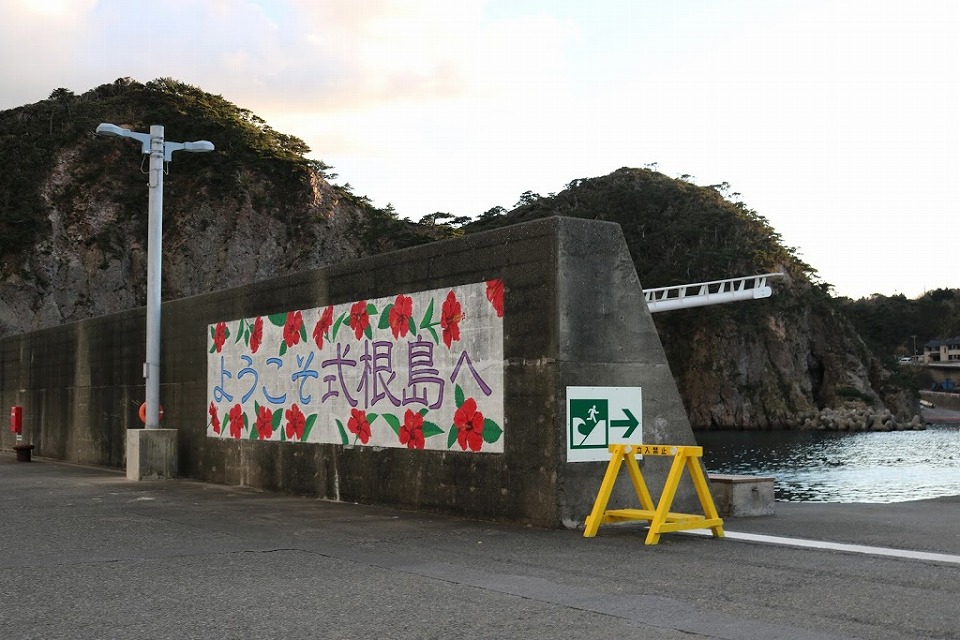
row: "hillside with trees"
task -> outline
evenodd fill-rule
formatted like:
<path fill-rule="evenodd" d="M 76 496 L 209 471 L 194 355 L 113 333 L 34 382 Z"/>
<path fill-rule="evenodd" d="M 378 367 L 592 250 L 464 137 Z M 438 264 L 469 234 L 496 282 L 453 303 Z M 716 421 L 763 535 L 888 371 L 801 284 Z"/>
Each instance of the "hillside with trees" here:
<path fill-rule="evenodd" d="M 908 299 L 904 295 L 886 296 L 877 294 L 860 300 L 840 299 L 841 306 L 868 345 L 878 354 L 890 360 L 900 357 L 922 354 L 924 344 L 932 340 L 960 336 L 960 289 L 935 289 L 914 300 Z"/>

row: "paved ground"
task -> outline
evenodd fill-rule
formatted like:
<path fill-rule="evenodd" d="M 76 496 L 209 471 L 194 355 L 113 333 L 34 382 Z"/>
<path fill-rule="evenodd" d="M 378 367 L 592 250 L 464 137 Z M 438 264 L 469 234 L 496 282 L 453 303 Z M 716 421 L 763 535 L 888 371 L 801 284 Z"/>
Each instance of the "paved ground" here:
<path fill-rule="evenodd" d="M 1 452 L 0 463 L 0 638 L 443 638 L 607 638 L 693 639 L 960 638 L 960 498 L 888 505 L 823 505 L 778 503 L 774 517 L 727 520 L 727 530 L 941 553 L 940 560 L 921 560 L 666 533 L 658 546 L 644 546 L 644 529 L 636 526 L 601 527 L 598 537 L 586 540 L 576 531 L 544 530 L 329 502 L 184 481 L 134 483 L 115 472 L 48 462 L 16 463 L 11 453 Z"/>

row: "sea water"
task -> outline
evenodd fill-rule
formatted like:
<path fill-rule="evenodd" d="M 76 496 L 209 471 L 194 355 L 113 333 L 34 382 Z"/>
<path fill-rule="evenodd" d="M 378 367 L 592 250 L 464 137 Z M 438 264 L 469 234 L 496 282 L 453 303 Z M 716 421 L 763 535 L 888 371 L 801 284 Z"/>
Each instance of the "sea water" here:
<path fill-rule="evenodd" d="M 697 443 L 704 447 L 704 464 L 709 472 L 775 477 L 775 500 L 792 502 L 885 503 L 960 495 L 960 425 L 930 425 L 922 431 L 875 432 L 779 431 L 696 431 Z"/>

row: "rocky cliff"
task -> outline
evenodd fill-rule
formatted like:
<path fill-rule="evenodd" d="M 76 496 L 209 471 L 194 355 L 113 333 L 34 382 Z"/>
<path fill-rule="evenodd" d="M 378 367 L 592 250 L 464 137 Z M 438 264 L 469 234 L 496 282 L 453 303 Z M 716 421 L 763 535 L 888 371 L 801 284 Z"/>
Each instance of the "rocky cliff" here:
<path fill-rule="evenodd" d="M 785 426 L 856 428 L 891 427 L 890 409 L 903 424 L 912 417 L 911 403 L 893 385 L 822 286 L 811 281 L 812 269 L 797 258 L 764 219 L 726 193 L 726 186 L 701 187 L 645 169 L 622 169 L 606 177 L 572 181 L 562 193 L 547 198 L 525 193 L 525 204 L 510 212 L 493 210 L 467 226 L 410 223 L 329 182 L 328 166 L 306 159 L 303 141 L 275 131 L 250 112 L 204 91 L 166 78 L 143 84 L 124 78 L 79 95 L 58 88 L 48 100 L 0 113 L 0 336 L 145 305 L 147 188 L 140 146 L 129 140 L 93 136 L 99 122 L 111 122 L 140 132 L 162 122 L 170 140 L 215 139 L 216 154 L 176 154 L 164 183 L 163 297 L 170 300 L 428 241 L 455 233 L 467 233 L 550 215 L 567 215 L 617 221 L 622 226 L 644 288 L 777 271 L 783 273 L 772 299 L 660 314 L 654 317 L 693 425 L 714 428 L 771 428 Z"/>

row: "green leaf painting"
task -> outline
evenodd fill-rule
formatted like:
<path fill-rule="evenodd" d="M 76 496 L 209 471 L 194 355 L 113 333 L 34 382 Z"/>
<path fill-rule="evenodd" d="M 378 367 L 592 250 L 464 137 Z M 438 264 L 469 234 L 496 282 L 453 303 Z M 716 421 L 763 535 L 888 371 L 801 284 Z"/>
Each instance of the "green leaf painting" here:
<path fill-rule="evenodd" d="M 452 448 L 457 441 L 458 430 L 455 424 L 451 424 L 449 431 L 448 430 L 447 447 L 448 449 Z"/>
<path fill-rule="evenodd" d="M 349 315 L 345 312 L 337 318 L 333 325 L 331 336 L 331 340 L 335 341 L 340 328 L 344 321 Z"/>
<path fill-rule="evenodd" d="M 305 442 L 308 438 L 312 429 L 317 421 L 318 414 L 312 414 L 306 417 L 305 425 L 303 435 L 301 441 Z"/>
<path fill-rule="evenodd" d="M 383 414 L 382 417 L 388 424 L 395 433 L 399 436 L 400 426 L 401 428 L 401 422 L 397 416 L 390 414 Z"/>
<path fill-rule="evenodd" d="M 433 324 L 432 317 L 434 309 L 434 301 L 432 297 L 423 317 L 420 324 L 420 328 L 426 328 L 432 324 Z"/>
<path fill-rule="evenodd" d="M 395 304 L 391 303 L 384 307 L 377 328 L 381 330 L 389 328 L 389 314 Z"/>
<path fill-rule="evenodd" d="M 443 434 L 444 432 L 438 425 L 432 422 L 424 421 L 423 426 L 423 432 L 424 438 L 428 438 L 437 435 Z"/>
<path fill-rule="evenodd" d="M 484 419 L 483 440 L 487 443 L 491 444 L 497 442 L 503 434 L 503 430 L 497 423 L 490 419 Z"/>

